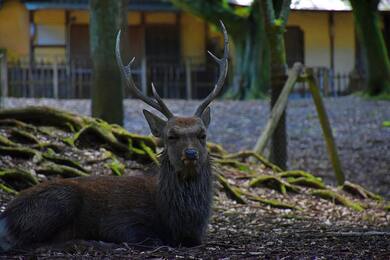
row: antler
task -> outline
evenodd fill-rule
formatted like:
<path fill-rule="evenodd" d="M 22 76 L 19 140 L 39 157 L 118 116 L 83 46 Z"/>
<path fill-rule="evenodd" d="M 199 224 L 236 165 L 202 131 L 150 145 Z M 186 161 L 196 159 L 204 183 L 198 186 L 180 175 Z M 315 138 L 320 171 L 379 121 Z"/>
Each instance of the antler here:
<path fill-rule="evenodd" d="M 228 44 L 228 35 L 225 27 L 222 21 L 220 19 L 220 25 L 221 25 L 224 37 L 224 53 L 222 58 L 217 58 L 214 54 L 209 51 L 208 52 L 211 57 L 219 64 L 219 72 L 220 74 L 218 79 L 213 90 L 198 107 L 195 113 L 195 116 L 201 116 L 203 112 L 208 106 L 217 96 L 220 92 L 223 86 L 225 78 L 226 78 L 228 67 L 228 51 L 229 53 Z"/>
<path fill-rule="evenodd" d="M 143 101 L 147 104 L 159 111 L 168 119 L 174 116 L 173 115 L 168 108 L 161 98 L 158 94 L 152 82 L 152 91 L 154 99 L 148 97 L 143 95 L 140 90 L 136 87 L 135 83 L 132 77 L 131 66 L 135 59 L 135 57 L 131 60 L 127 66 L 124 65 L 121 58 L 120 48 L 120 44 L 121 30 L 119 30 L 116 40 L 116 47 L 115 51 L 116 55 L 116 59 L 122 75 L 126 80 L 126 82 L 132 94 L 137 98 Z"/>

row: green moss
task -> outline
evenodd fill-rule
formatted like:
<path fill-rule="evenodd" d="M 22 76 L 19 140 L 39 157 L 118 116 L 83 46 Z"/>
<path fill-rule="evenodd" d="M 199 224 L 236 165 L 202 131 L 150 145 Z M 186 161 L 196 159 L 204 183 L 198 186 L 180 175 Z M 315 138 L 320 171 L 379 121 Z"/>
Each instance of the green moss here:
<path fill-rule="evenodd" d="M 250 187 L 259 187 L 261 186 L 273 189 L 278 191 L 282 193 L 282 194 L 286 194 L 287 191 L 295 192 L 299 192 L 299 188 L 288 183 L 276 176 L 266 175 L 261 175 L 251 180 L 249 184 Z"/>
<path fill-rule="evenodd" d="M 307 172 L 299 170 L 293 170 L 289 171 L 284 171 L 279 173 L 278 176 L 283 178 L 287 178 L 291 177 L 298 178 L 300 177 L 309 178 L 321 180 L 320 178 L 316 177 L 313 175 Z"/>
<path fill-rule="evenodd" d="M 0 134 L 0 145 L 5 146 L 9 146 L 14 147 L 19 145 L 10 140 L 6 137 Z"/>
<path fill-rule="evenodd" d="M 33 174 L 28 171 L 22 169 L 16 168 L 12 169 L 0 169 L 0 178 L 3 179 L 11 179 L 24 182 L 28 184 L 30 186 L 38 184 L 38 180 Z"/>
<path fill-rule="evenodd" d="M 114 175 L 121 176 L 123 175 L 125 169 L 125 165 L 123 164 L 114 157 L 116 156 L 112 156 L 111 159 L 112 159 L 111 162 L 106 164 L 106 168 L 107 167 L 111 170 Z"/>
<path fill-rule="evenodd" d="M 0 154 L 3 155 L 8 155 L 12 157 L 16 157 L 29 159 L 33 158 L 35 162 L 36 161 L 40 161 L 42 157 L 41 158 L 41 154 L 37 151 L 36 150 L 25 147 L 12 147 L 0 146 Z"/>
<path fill-rule="evenodd" d="M 53 150 L 49 148 L 46 152 L 42 154 L 43 158 L 44 158 L 55 163 L 63 165 L 70 167 L 72 167 L 86 173 L 89 172 L 83 167 L 82 167 L 80 163 L 74 160 L 56 154 Z"/>
<path fill-rule="evenodd" d="M 148 146 L 142 141 L 141 143 L 140 141 L 140 145 L 141 147 L 146 153 L 153 162 L 157 165 L 159 165 L 159 160 L 158 160 L 155 152 Z"/>
<path fill-rule="evenodd" d="M 329 190 L 315 190 L 310 193 L 313 195 L 332 202 L 338 204 L 345 206 L 359 212 L 364 210 L 363 206 L 359 203 L 358 202 L 354 202 L 343 196 L 333 191 Z"/>
<path fill-rule="evenodd" d="M 12 136 L 16 139 L 21 141 L 22 143 L 39 144 L 40 144 L 39 140 L 32 134 L 26 131 L 19 129 L 12 129 L 11 132 L 11 136 Z"/>
<path fill-rule="evenodd" d="M 326 187 L 323 183 L 315 178 L 312 178 L 301 177 L 297 178 L 286 179 L 290 184 L 312 188 L 319 189 L 325 189 Z"/>
<path fill-rule="evenodd" d="M 384 210 L 390 212 L 390 204 L 384 206 Z"/>
<path fill-rule="evenodd" d="M 251 172 L 251 170 L 249 166 L 243 163 L 238 162 L 237 160 L 227 159 L 217 159 L 213 161 L 221 165 L 232 167 L 238 170 L 246 172 Z"/>
<path fill-rule="evenodd" d="M 90 175 L 86 173 L 69 166 L 54 164 L 56 163 L 44 163 L 41 167 L 36 170 L 36 172 L 41 174 L 48 175 L 59 175 L 65 178 L 76 177 L 88 176 Z"/>
<path fill-rule="evenodd" d="M 223 186 L 224 190 L 228 196 L 230 198 L 234 200 L 238 203 L 242 204 L 246 204 L 245 200 L 242 198 L 240 193 L 239 189 L 234 189 L 228 182 L 221 174 L 216 174 L 217 179 L 219 183 Z"/>
<path fill-rule="evenodd" d="M 374 200 L 378 200 L 379 201 L 384 199 L 380 196 L 369 191 L 363 187 L 357 184 L 346 181 L 341 187 L 341 189 L 345 191 L 354 196 L 365 199 L 369 198 Z"/>
<path fill-rule="evenodd" d="M 291 209 L 295 210 L 299 209 L 296 206 L 289 204 L 283 202 L 275 199 L 264 199 L 260 197 L 253 195 L 247 197 L 250 198 L 248 199 L 255 201 L 261 202 L 263 204 L 268 205 L 275 208 L 287 209 Z"/>
<path fill-rule="evenodd" d="M 17 191 L 10 187 L 2 183 L 0 183 L 0 189 L 6 192 L 7 193 L 14 194 L 12 195 L 17 195 L 18 193 Z"/>

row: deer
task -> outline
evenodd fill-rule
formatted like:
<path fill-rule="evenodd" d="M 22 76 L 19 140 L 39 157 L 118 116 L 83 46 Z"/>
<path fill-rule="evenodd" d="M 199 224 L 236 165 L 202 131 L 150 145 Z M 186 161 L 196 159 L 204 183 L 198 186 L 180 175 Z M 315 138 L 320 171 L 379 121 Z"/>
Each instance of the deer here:
<path fill-rule="evenodd" d="M 150 174 L 122 176 L 93 176 L 52 180 L 44 182 L 23 191 L 12 201 L 8 204 L 4 212 L 0 214 L 0 252 L 6 252 L 35 245 L 59 243 L 76 239 L 93 240 L 116 243 L 144 244 L 191 247 L 201 244 L 205 236 L 211 212 L 213 193 L 212 162 L 206 146 L 207 132 L 211 119 L 210 104 L 221 92 L 228 70 L 228 36 L 224 24 L 220 21 L 224 39 L 224 50 L 223 57 L 219 58 L 208 52 L 219 66 L 219 74 L 213 89 L 197 108 L 193 116 L 177 116 L 172 113 L 157 92 L 155 86 L 151 84 L 153 98 L 143 94 L 137 87 L 132 77 L 131 67 L 134 57 L 126 67 L 122 61 L 120 50 L 121 31 L 117 33 L 115 55 L 122 76 L 134 96 L 161 113 L 165 119 L 147 110 L 142 110 L 152 134 L 162 142 L 162 151 L 159 157 L 159 166 L 151 167 Z"/>

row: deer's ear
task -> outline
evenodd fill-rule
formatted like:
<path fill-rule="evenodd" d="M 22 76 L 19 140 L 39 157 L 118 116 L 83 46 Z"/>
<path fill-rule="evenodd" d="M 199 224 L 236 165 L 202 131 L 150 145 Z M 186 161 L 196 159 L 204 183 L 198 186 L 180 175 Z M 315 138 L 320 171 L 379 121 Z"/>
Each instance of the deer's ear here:
<path fill-rule="evenodd" d="M 155 137 L 162 137 L 163 133 L 163 130 L 166 125 L 166 121 L 146 110 L 143 110 L 143 113 L 149 126 L 152 133 Z"/>
<path fill-rule="evenodd" d="M 207 129 L 210 123 L 211 119 L 210 107 L 207 107 L 203 112 L 201 116 L 201 119 L 206 127 Z"/>

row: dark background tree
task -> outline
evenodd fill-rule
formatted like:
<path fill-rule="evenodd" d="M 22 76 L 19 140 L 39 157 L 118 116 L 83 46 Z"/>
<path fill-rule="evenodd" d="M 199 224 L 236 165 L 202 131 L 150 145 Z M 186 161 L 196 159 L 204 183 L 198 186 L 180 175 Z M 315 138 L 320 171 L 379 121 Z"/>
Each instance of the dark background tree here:
<path fill-rule="evenodd" d="M 390 94 L 390 62 L 383 35 L 381 31 L 378 10 L 378 5 L 381 0 L 349 0 L 352 6 L 356 29 L 358 38 L 361 44 L 366 60 L 367 81 L 368 93 L 371 95 Z"/>
<path fill-rule="evenodd" d="M 282 90 L 287 77 L 287 68 L 286 53 L 284 41 L 284 36 L 285 28 L 290 11 L 291 0 L 257 0 L 260 5 L 260 12 L 264 19 L 265 27 L 267 35 L 268 45 L 270 50 L 271 72 L 271 109 L 273 108 Z M 287 143 L 286 120 L 286 110 L 282 115 L 273 135 L 271 141 L 271 147 L 270 160 L 284 169 L 286 168 L 287 156 Z"/>
<path fill-rule="evenodd" d="M 115 58 L 115 44 L 116 34 L 123 24 L 123 19 L 127 19 L 127 12 L 123 12 L 124 9 L 127 10 L 127 0 L 110 1 L 108 0 L 90 0 L 90 36 L 91 56 L 93 64 L 92 95 L 92 116 L 100 118 L 110 123 L 123 124 L 123 88 L 121 82 L 121 78 Z"/>
<path fill-rule="evenodd" d="M 233 62 L 233 85 L 229 93 L 233 97 L 241 99 L 248 98 L 257 98 L 265 96 L 269 86 L 269 53 L 266 47 L 266 37 L 264 29 L 264 21 L 260 14 L 260 1 L 254 1 L 250 7 L 234 7 L 228 4 L 227 0 L 217 0 L 213 1 L 203 0 L 172 0 L 173 3 L 180 8 L 189 12 L 215 25 L 219 29 L 219 18 L 223 21 L 227 28 L 230 36 L 230 41 L 234 43 Z"/>

